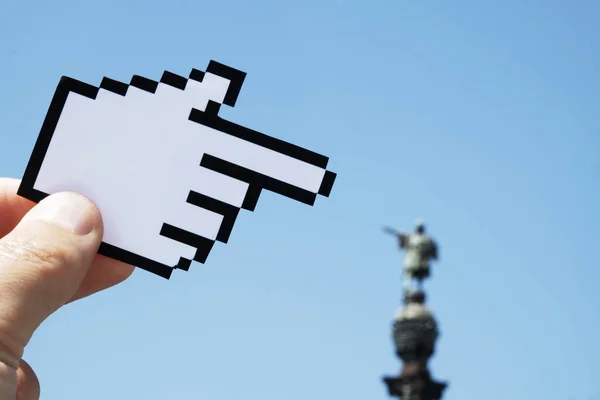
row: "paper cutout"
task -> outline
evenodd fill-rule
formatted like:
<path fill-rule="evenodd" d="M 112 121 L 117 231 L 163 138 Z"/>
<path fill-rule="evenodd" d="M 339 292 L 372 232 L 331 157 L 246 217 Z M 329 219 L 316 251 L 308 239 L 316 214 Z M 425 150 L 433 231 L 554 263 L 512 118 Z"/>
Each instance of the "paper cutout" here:
<path fill-rule="evenodd" d="M 65 76 L 58 85 L 17 194 L 37 202 L 53 192 L 70 191 L 81 193 L 95 202 L 104 216 L 105 232 L 99 253 L 139 267 L 168 279 L 174 268 L 188 270 L 192 260 L 205 263 L 215 241 L 226 243 L 240 209 L 254 210 L 262 190 L 268 190 L 312 206 L 318 195 L 329 196 L 337 174 L 327 170 L 327 157 L 233 123 L 217 116 L 221 103 L 234 107 L 246 75 L 242 72 L 211 60 L 205 73 L 194 68 L 187 78 L 165 71 L 159 83 L 140 76 L 133 76 L 129 85 L 107 78 L 103 79 L 99 88 Z"/>

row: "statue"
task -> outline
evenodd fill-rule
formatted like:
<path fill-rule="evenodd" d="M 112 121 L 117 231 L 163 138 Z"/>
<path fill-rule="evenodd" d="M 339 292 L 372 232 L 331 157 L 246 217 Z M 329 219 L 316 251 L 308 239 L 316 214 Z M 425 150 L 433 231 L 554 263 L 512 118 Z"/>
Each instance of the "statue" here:
<path fill-rule="evenodd" d="M 396 354 L 403 364 L 398 376 L 388 376 L 383 378 L 388 390 L 389 395 L 404 400 L 440 400 L 448 384 L 434 380 L 429 371 L 428 364 L 435 352 L 435 345 L 439 335 L 438 325 L 432 312 L 426 304 L 426 296 L 422 288 L 422 281 L 430 276 L 430 261 L 438 259 L 438 250 L 436 242 L 425 233 L 425 223 L 418 221 L 414 233 L 402 233 L 390 228 L 385 229 L 387 233 L 391 233 L 398 238 L 400 248 L 405 250 L 403 275 L 404 279 L 404 305 L 397 310 L 392 326 L 392 335 Z M 417 280 L 418 288 L 412 288 L 413 280 Z"/>
<path fill-rule="evenodd" d="M 417 221 L 416 227 L 414 233 L 403 233 L 390 228 L 385 228 L 386 232 L 392 234 L 398 238 L 399 247 L 405 250 L 403 274 L 404 284 L 404 289 L 408 292 L 413 289 L 413 280 L 417 281 L 417 289 L 422 291 L 422 281 L 430 276 L 430 260 L 438 260 L 438 250 L 436 242 L 425 232 L 425 224 L 421 221 Z"/>

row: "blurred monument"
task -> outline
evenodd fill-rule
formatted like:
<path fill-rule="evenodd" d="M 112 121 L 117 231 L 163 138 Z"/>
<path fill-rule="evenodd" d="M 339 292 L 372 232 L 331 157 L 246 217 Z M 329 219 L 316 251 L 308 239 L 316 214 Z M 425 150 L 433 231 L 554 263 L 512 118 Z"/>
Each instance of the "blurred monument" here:
<path fill-rule="evenodd" d="M 386 232 L 395 235 L 398 239 L 399 247 L 405 251 L 403 275 L 404 279 L 404 288 L 403 305 L 396 313 L 392 329 L 392 334 L 395 345 L 396 354 L 403 363 L 399 375 L 392 377 L 384 377 L 390 396 L 399 398 L 403 400 L 440 400 L 447 384 L 433 380 L 428 369 L 428 361 L 434 355 L 436 341 L 439 334 L 436 321 L 431 311 L 426 305 L 426 296 L 423 290 L 423 280 L 430 277 L 430 261 L 438 259 L 437 243 L 425 232 L 425 223 L 418 220 L 414 233 L 402 233 L 390 228 L 385 228 Z M 416 288 L 413 281 L 417 283 Z"/>

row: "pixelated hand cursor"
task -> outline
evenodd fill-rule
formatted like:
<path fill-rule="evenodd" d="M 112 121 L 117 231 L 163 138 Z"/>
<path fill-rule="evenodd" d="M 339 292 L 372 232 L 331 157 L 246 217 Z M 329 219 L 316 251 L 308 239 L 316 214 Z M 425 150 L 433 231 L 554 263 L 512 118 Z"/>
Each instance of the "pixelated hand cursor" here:
<path fill-rule="evenodd" d="M 233 123 L 217 116 L 221 105 L 234 106 L 246 74 L 211 60 L 206 71 L 192 70 L 188 79 L 166 71 L 159 82 L 135 75 L 129 85 L 107 78 L 103 79 L 99 88 L 67 77 L 61 78 L 19 188 L 19 195 L 38 202 L 49 194 L 61 191 L 73 191 L 83 194 L 97 204 L 104 217 L 105 231 L 100 253 L 168 278 L 174 268 L 188 270 L 192 260 L 204 263 L 215 241 L 227 242 L 240 208 L 253 211 L 262 190 L 272 191 L 312 206 L 318 195 L 329 196 L 336 175 L 326 169 L 329 158 Z"/>

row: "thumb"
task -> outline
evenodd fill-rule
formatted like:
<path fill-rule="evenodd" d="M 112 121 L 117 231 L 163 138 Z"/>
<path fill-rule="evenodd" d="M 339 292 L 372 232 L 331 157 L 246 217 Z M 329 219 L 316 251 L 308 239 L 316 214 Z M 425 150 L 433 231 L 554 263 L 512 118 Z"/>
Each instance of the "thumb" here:
<path fill-rule="evenodd" d="M 100 213 L 93 203 L 78 194 L 70 193 L 59 193 L 46 198 L 28 212 L 13 231 L 0 240 L 0 364 L 17 369 L 25 346 L 39 325 L 51 314 L 67 302 L 75 293 L 86 274 L 97 252 L 103 233 L 103 227 Z"/>

